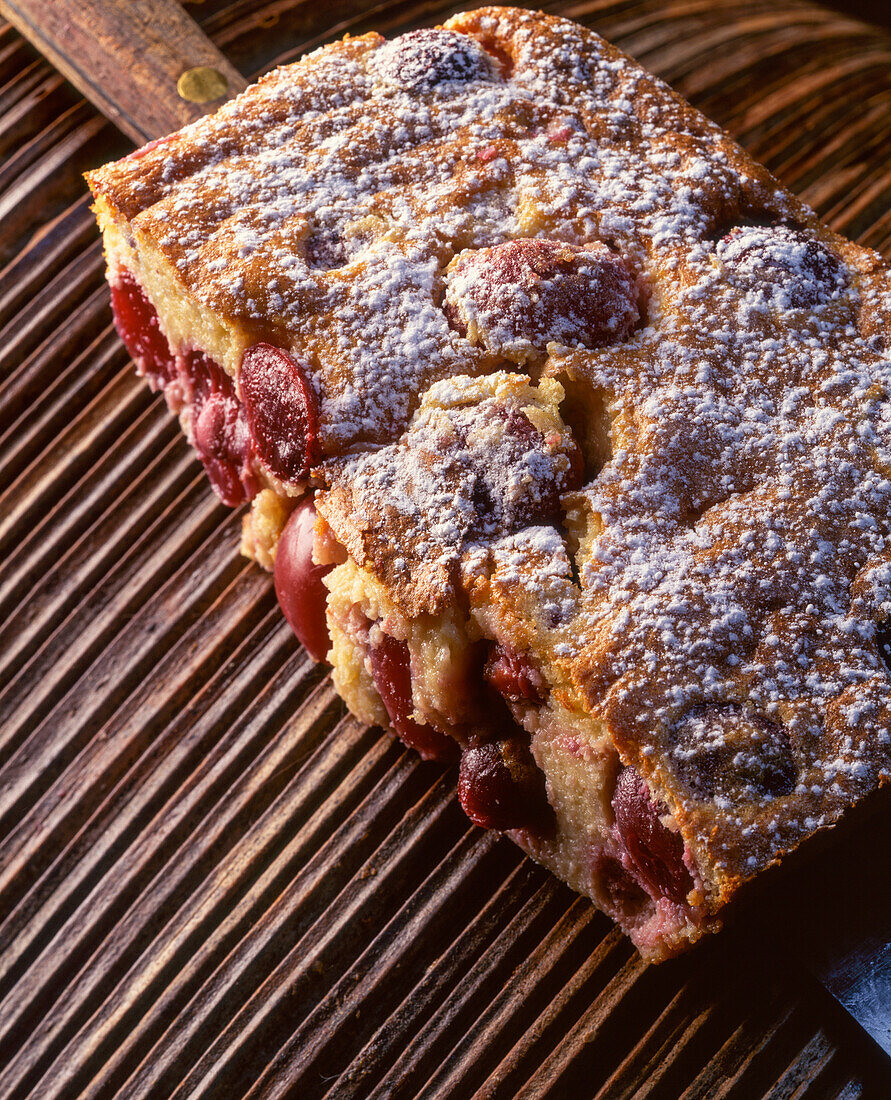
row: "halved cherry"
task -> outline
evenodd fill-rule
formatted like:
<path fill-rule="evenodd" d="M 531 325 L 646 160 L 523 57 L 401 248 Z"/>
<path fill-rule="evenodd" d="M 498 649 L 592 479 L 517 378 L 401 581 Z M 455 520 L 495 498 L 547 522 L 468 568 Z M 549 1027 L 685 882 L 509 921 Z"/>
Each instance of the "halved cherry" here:
<path fill-rule="evenodd" d="M 641 306 L 638 282 L 622 257 L 597 241 L 583 247 L 555 240 L 517 239 L 494 246 L 460 253 L 448 269 L 444 310 L 450 323 L 461 335 L 467 335 L 472 325 L 476 337 L 489 351 L 521 360 L 534 350 L 542 353 L 549 342 L 591 347 L 620 342 L 626 338 L 640 319 Z"/>
<path fill-rule="evenodd" d="M 690 873 L 683 861 L 684 845 L 680 835 L 668 829 L 660 819 L 667 809 L 652 800 L 647 785 L 635 768 L 627 766 L 620 773 L 612 800 L 618 835 L 641 883 L 653 897 L 665 897 L 682 904 L 693 884 Z"/>
<path fill-rule="evenodd" d="M 475 39 L 467 35 L 442 29 L 424 28 L 408 32 L 383 45 L 374 56 L 373 64 L 378 74 L 390 83 L 411 91 L 425 91 L 444 84 L 494 80 L 497 74 L 491 58 Z"/>
<path fill-rule="evenodd" d="M 142 374 L 147 377 L 154 388 L 159 389 L 176 378 L 177 373 L 175 360 L 167 340 L 160 328 L 157 312 L 140 285 L 129 272 L 122 271 L 111 286 L 111 299 L 114 324 L 121 339 Z"/>
<path fill-rule="evenodd" d="M 191 405 L 194 444 L 211 484 L 224 504 L 234 507 L 249 499 L 259 489 L 250 465 L 250 441 L 241 406 L 236 396 L 233 382 L 222 368 L 202 352 L 196 350 L 174 356 L 160 327 L 157 313 L 144 291 L 129 272 L 123 272 L 111 288 L 113 316 L 118 333 L 140 370 L 155 388 L 161 389 L 178 380 L 186 389 L 186 402 Z M 179 397 L 171 407 L 178 408 L 183 397 Z"/>
<path fill-rule="evenodd" d="M 592 859 L 592 874 L 609 903 L 615 911 L 624 914 L 637 908 L 647 895 L 638 882 L 628 872 L 617 859 L 601 850 L 597 850 Z"/>
<path fill-rule="evenodd" d="M 328 591 L 322 580 L 331 568 L 331 564 L 319 565 L 312 560 L 313 537 L 316 511 L 312 498 L 307 498 L 295 509 L 284 528 L 277 544 L 274 568 L 274 585 L 279 604 L 293 631 L 315 661 L 324 661 L 331 645 L 326 618 L 326 606 Z"/>
<path fill-rule="evenodd" d="M 697 705 L 683 716 L 674 729 L 675 746 L 671 755 L 674 768 L 697 798 L 710 800 L 718 795 L 736 804 L 767 800 L 789 794 L 798 782 L 799 766 L 788 733 L 783 726 L 736 703 Z"/>
<path fill-rule="evenodd" d="M 474 410 L 470 430 L 475 431 L 494 421 L 498 425 L 497 442 L 474 454 L 474 444 L 469 444 L 465 463 L 472 481 L 471 496 L 475 529 L 484 531 L 496 526 L 505 534 L 536 523 L 555 521 L 561 516 L 560 495 L 577 486 L 582 462 L 574 440 L 565 436 L 560 447 L 570 460 L 567 468 L 556 462 L 543 435 L 519 409 L 487 402 Z"/>
<path fill-rule="evenodd" d="M 458 746 L 452 738 L 425 724 L 419 724 L 413 717 L 414 705 L 413 701 L 409 651 L 406 643 L 382 632 L 379 642 L 370 648 L 369 655 L 373 679 L 389 716 L 393 729 L 406 746 L 413 748 L 425 759 L 452 761 L 458 757 Z"/>
<path fill-rule="evenodd" d="M 717 245 L 717 255 L 732 281 L 746 290 L 762 293 L 767 297 L 794 308 L 809 308 L 838 296 L 847 286 L 846 269 L 839 258 L 822 242 L 801 230 L 785 225 L 744 225 L 733 228 Z"/>
<path fill-rule="evenodd" d="M 179 367 L 183 380 L 188 383 L 192 409 L 193 437 L 195 448 L 213 487 L 224 504 L 234 507 L 251 498 L 259 488 L 251 467 L 251 443 L 242 406 L 236 397 L 234 383 L 221 367 L 202 352 L 193 351 L 179 357 Z"/>
<path fill-rule="evenodd" d="M 310 365 L 298 360 L 282 349 L 260 342 L 248 349 L 243 356 L 239 376 L 240 390 L 255 451 L 261 461 L 274 475 L 287 482 L 299 481 L 307 476 L 316 451 L 318 424 L 317 401 L 309 379 Z"/>
<path fill-rule="evenodd" d="M 459 801 L 470 820 L 481 827 L 502 830 L 525 827 L 541 823 L 543 818 L 542 809 L 546 806 L 541 773 L 536 767 L 524 737 L 509 737 L 502 740 L 471 746 L 462 753 L 458 785 Z"/>
<path fill-rule="evenodd" d="M 543 680 L 541 674 L 531 663 L 526 655 L 504 644 L 496 642 L 486 664 L 484 674 L 486 680 L 506 699 L 517 702 L 523 701 L 540 702 L 543 697 Z"/>
<path fill-rule="evenodd" d="M 213 394 L 220 393 L 231 399 L 240 407 L 236 396 L 234 383 L 220 365 L 203 352 L 193 350 L 182 357 L 180 369 L 183 380 L 188 383 L 188 399 L 196 406 L 200 408 Z"/>

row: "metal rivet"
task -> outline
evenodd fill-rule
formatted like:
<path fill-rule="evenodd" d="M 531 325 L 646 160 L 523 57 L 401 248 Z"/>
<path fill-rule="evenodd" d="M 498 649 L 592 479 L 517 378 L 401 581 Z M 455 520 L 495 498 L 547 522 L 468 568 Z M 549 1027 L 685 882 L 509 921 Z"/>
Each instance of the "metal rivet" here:
<path fill-rule="evenodd" d="M 177 81 L 177 91 L 180 97 L 187 101 L 200 104 L 210 102 L 218 99 L 225 95 L 228 89 L 228 79 L 216 69 L 209 67 L 197 67 L 184 71 Z"/>

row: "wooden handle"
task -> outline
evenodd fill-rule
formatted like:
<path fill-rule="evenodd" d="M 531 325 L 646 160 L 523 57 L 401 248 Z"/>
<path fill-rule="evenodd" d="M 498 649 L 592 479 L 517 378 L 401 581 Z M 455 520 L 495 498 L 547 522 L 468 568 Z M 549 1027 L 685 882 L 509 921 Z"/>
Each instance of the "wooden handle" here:
<path fill-rule="evenodd" d="M 245 81 L 175 0 L 0 0 L 0 11 L 67 78 L 118 127 L 138 144 L 164 135 L 213 110 L 247 86 Z"/>

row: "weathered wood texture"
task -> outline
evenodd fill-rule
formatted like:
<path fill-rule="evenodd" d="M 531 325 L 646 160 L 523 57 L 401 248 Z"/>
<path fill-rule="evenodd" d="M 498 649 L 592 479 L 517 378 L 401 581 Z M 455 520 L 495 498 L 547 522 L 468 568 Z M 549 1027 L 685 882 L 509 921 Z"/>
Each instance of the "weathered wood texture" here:
<path fill-rule="evenodd" d="M 99 246 L 79 172 L 128 150 L 124 140 L 9 27 L 0 30 L 0 555 L 0 1097 L 102 1097 L 499 1098 L 846 1098 L 891 1095 L 886 1065 L 818 986 L 787 955 L 789 927 L 814 915 L 791 908 L 741 923 L 679 961 L 645 970 L 610 923 L 500 839 L 470 827 L 453 799 L 454 776 L 346 717 L 322 669 L 307 660 L 278 614 L 267 576 L 237 556 L 238 517 L 218 505 L 164 407 L 135 376 L 111 325 Z M 550 6 L 592 25 L 662 75 L 741 140 L 843 232 L 891 254 L 891 41 L 860 24 L 793 0 L 602 0 Z M 458 8 L 437 3 L 310 3 L 214 0 L 189 9 L 238 70 L 251 74 L 348 31 L 398 32 Z"/>
<path fill-rule="evenodd" d="M 0 13 L 12 22 L 80 91 L 137 144 L 165 134 L 197 118 L 247 86 L 243 78 L 175 0 L 0 0 Z M 178 82 L 186 71 L 210 67 L 220 76 L 221 92 L 209 103 L 194 102 L 177 93 Z"/>

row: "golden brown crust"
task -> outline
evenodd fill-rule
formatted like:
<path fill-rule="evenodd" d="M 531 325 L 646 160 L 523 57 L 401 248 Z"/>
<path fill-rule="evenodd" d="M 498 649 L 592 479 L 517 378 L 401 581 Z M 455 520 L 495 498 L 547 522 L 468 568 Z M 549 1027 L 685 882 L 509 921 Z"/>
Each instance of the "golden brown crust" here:
<path fill-rule="evenodd" d="M 552 350 L 543 371 L 605 395 L 613 453 L 576 502 L 598 531 L 576 560 L 581 584 L 559 638 L 534 613 L 545 599 L 534 554 L 508 588 L 493 589 L 478 570 L 470 591 L 503 637 L 532 648 L 561 691 L 605 723 L 623 760 L 634 765 L 671 810 L 710 881 L 714 909 L 741 883 L 839 814 L 889 774 L 889 678 L 874 644 L 875 623 L 891 611 L 865 580 L 884 567 L 891 486 L 884 480 L 888 362 L 882 357 L 891 284 L 878 256 L 839 238 L 674 95 L 630 64 L 611 69 L 618 56 L 580 29 L 540 22 L 524 37 L 525 14 L 483 11 L 448 24 L 481 35 L 546 79 L 559 38 L 569 36 L 575 58 L 597 58 L 608 67 L 585 76 L 594 84 L 618 82 L 628 97 L 634 118 L 611 130 L 606 107 L 580 97 L 577 115 L 624 154 L 638 200 L 647 193 L 640 155 L 707 156 L 701 192 L 693 183 L 687 196 L 693 229 L 669 223 L 654 235 L 652 226 L 665 211 L 658 197 L 640 207 L 617 200 L 626 227 L 620 241 L 639 256 L 650 288 L 648 324 L 622 343 L 601 349 Z M 426 527 L 422 512 L 411 529 L 388 529 L 401 548 L 411 547 Z M 387 578 L 386 549 L 377 557 L 365 547 L 364 566 Z M 689 158 L 683 170 L 665 170 L 673 186 L 691 170 Z M 422 556 L 408 555 L 409 569 L 427 568 Z M 414 614 L 440 607 L 439 597 L 426 607 L 419 598 Z M 870 594 L 851 599 L 857 584 Z"/>
<path fill-rule="evenodd" d="M 90 185 L 123 223 L 139 250 L 149 250 L 182 292 L 231 327 L 290 349 L 313 367 L 321 404 L 321 450 L 332 455 L 354 443 L 392 440 L 406 424 L 422 391 L 439 377 L 488 370 L 499 365 L 485 348 L 460 338 L 440 308 L 444 271 L 452 256 L 464 249 L 522 237 L 554 236 L 571 242 L 603 238 L 644 267 L 654 233 L 698 234 L 775 194 L 772 178 L 659 82 L 624 62 L 618 51 L 569 22 L 509 9 L 485 9 L 451 20 L 453 30 L 479 38 L 510 71 L 439 87 L 403 88 L 380 73 L 384 39 L 372 34 L 334 44 L 265 77 L 215 114 L 88 176 Z M 653 200 L 628 218 L 635 196 L 623 189 L 618 171 L 628 169 Z M 610 188 L 585 154 L 594 151 L 610 163 Z M 677 172 L 686 173 L 692 202 L 672 191 Z M 665 170 L 666 157 L 679 158 L 671 173 Z"/>
<path fill-rule="evenodd" d="M 136 242 L 161 256 L 185 294 L 225 321 L 271 337 L 313 367 L 321 419 L 320 511 L 357 564 L 386 589 L 402 614 L 416 619 L 466 601 L 478 631 L 533 654 L 561 708 L 589 718 L 669 810 L 702 874 L 710 915 L 747 880 L 887 779 L 891 765 L 891 677 L 879 645 L 879 624 L 891 620 L 891 279 L 879 256 L 839 238 L 714 125 L 599 37 L 568 21 L 516 9 L 488 8 L 454 17 L 445 26 L 472 39 L 458 78 L 438 86 L 416 68 L 411 89 L 400 88 L 398 52 L 377 35 L 347 40 L 270 75 L 216 115 L 133 157 L 91 174 L 90 182 Z M 562 415 L 577 434 L 587 463 L 583 488 L 564 497 L 565 522 L 538 514 L 479 530 L 464 488 L 487 470 L 487 458 L 445 433 L 435 446 L 423 435 L 461 389 L 486 397 L 473 377 L 504 369 L 505 360 L 566 389 Z M 481 296 L 476 278 L 500 245 L 528 240 L 559 242 L 565 263 L 624 265 L 604 300 L 625 300 L 611 329 L 558 325 L 547 339 L 548 310 L 524 343 L 497 315 L 508 295 Z M 572 447 L 562 438 L 538 451 L 566 459 Z M 524 309 L 544 301 L 529 282 Z M 669 949 L 697 932 L 675 928 Z"/>
<path fill-rule="evenodd" d="M 330 488 L 317 497 L 317 508 L 356 564 L 369 567 L 386 586 L 393 601 L 405 615 L 437 614 L 458 599 L 459 583 L 457 572 L 467 547 L 489 539 L 498 531 L 521 528 L 559 511 L 559 497 L 577 477 L 577 448 L 555 410 L 563 396 L 562 386 L 550 379 L 535 388 L 522 376 L 498 373 L 476 379 L 460 377 L 436 384 L 426 392 L 410 426 L 397 444 L 353 458 L 332 461 L 314 473 Z"/>

